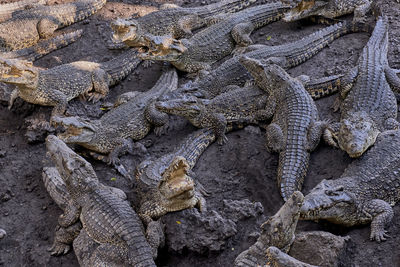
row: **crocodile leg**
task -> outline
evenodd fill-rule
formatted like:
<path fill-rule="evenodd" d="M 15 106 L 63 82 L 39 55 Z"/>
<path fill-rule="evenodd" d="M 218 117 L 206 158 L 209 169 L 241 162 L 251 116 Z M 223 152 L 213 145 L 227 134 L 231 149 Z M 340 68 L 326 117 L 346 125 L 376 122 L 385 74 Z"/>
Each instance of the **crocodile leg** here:
<path fill-rule="evenodd" d="M 168 129 L 169 117 L 166 113 L 162 112 L 159 111 L 155 106 L 155 102 L 151 102 L 146 108 L 144 112 L 146 120 L 155 126 L 155 127 L 154 131 L 157 136 L 159 136 L 164 133 L 166 133 Z"/>
<path fill-rule="evenodd" d="M 240 23 L 234 26 L 231 32 L 231 34 L 236 43 L 240 46 L 247 46 L 253 43 L 250 37 L 250 35 L 255 28 L 253 24 L 250 22 L 246 22 L 248 23 Z"/>
<path fill-rule="evenodd" d="M 310 126 L 309 130 L 308 131 L 307 139 L 308 143 L 306 148 L 308 152 L 312 152 L 317 146 L 320 140 L 322 134 L 327 127 L 327 122 L 321 121 L 316 121 L 318 122 L 313 122 Z"/>
<path fill-rule="evenodd" d="M 279 125 L 275 124 L 276 123 L 271 123 L 266 129 L 266 141 L 267 149 L 268 149 L 273 152 L 280 152 L 284 147 L 284 139 L 282 130 Z"/>
<path fill-rule="evenodd" d="M 151 247 L 152 247 L 153 251 L 153 257 L 157 259 L 158 249 L 159 247 L 163 247 L 165 243 L 165 237 L 162 223 L 158 220 L 156 221 L 151 221 L 147 226 L 146 233 L 145 235 L 148 242 Z"/>
<path fill-rule="evenodd" d="M 124 154 L 128 152 L 128 151 L 132 151 L 133 146 L 133 142 L 129 137 L 128 139 L 124 139 L 120 141 L 120 144 L 115 147 L 109 154 L 107 157 L 107 164 L 117 166 L 120 164 L 119 161 L 119 157 Z"/>
<path fill-rule="evenodd" d="M 74 224 L 70 226 L 65 228 L 58 225 L 57 225 L 55 233 L 55 238 L 52 246 L 47 250 L 52 253 L 50 254 L 55 256 L 62 255 L 68 253 L 71 247 L 71 245 L 73 241 L 79 234 L 82 228 L 82 226 L 80 222 L 79 221 Z"/>
<path fill-rule="evenodd" d="M 70 226 L 78 221 L 80 214 L 81 211 L 79 206 L 72 200 L 70 200 L 68 204 L 66 206 L 63 214 L 60 215 L 58 221 L 59 225 L 65 228 L 69 226 Z"/>
<path fill-rule="evenodd" d="M 201 24 L 200 22 L 201 20 L 199 16 L 194 14 L 190 15 L 188 15 L 181 18 L 179 20 L 177 24 L 178 27 L 177 27 L 175 35 L 176 36 L 187 38 L 188 38 L 193 35 L 191 29 L 196 28 L 197 25 Z"/>
<path fill-rule="evenodd" d="M 108 75 L 103 69 L 99 68 L 95 70 L 94 70 L 92 74 L 92 78 L 93 88 L 95 92 L 91 92 L 88 101 L 96 102 L 107 95 L 109 91 L 109 82 Z"/>
<path fill-rule="evenodd" d="M 225 144 L 227 142 L 227 138 L 225 134 L 226 130 L 227 124 L 226 118 L 221 114 L 217 113 L 215 115 L 215 113 L 208 116 L 207 116 L 206 120 L 211 124 L 211 128 L 212 128 L 216 136 L 218 145 L 222 145 Z"/>
<path fill-rule="evenodd" d="M 370 239 L 378 241 L 378 242 L 385 241 L 388 236 L 385 231 L 384 227 L 387 223 L 391 221 L 394 215 L 392 207 L 386 202 L 379 199 L 375 199 L 368 202 L 363 208 L 363 212 L 367 217 L 372 218 L 371 227 L 371 232 Z"/>
<path fill-rule="evenodd" d="M 59 91 L 55 90 L 48 94 L 49 100 L 55 103 L 56 103 L 53 109 L 51 114 L 51 118 L 53 118 L 59 116 L 63 116 L 66 110 L 68 102 L 68 99 L 66 95 Z"/>
<path fill-rule="evenodd" d="M 387 80 L 393 91 L 400 93 L 400 79 L 397 75 L 397 71 L 389 67 L 388 66 L 385 70 L 385 75 Z"/>
<path fill-rule="evenodd" d="M 324 130 L 323 137 L 324 141 L 329 145 L 337 148 L 339 147 L 336 136 L 337 136 L 338 130 L 339 132 L 340 123 L 335 123 L 330 125 Z"/>
<path fill-rule="evenodd" d="M 388 118 L 384 123 L 384 128 L 387 130 L 397 130 L 399 128 L 400 124 L 396 119 L 392 118 Z"/>
<path fill-rule="evenodd" d="M 9 102 L 8 109 L 11 110 L 11 109 L 13 105 L 13 104 L 18 96 L 19 89 L 18 91 L 18 89 L 14 89 L 11 93 L 10 99 Z"/>
<path fill-rule="evenodd" d="M 40 38 L 46 39 L 47 38 L 53 35 L 54 33 L 58 28 L 58 24 L 49 19 L 45 18 L 40 20 L 37 26 L 37 28 Z"/>

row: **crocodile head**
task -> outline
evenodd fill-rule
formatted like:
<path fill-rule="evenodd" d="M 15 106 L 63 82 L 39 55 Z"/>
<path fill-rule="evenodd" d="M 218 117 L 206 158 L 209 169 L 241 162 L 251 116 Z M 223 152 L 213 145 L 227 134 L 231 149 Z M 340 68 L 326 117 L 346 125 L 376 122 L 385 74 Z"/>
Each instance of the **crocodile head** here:
<path fill-rule="evenodd" d="M 351 216 L 356 214 L 355 196 L 346 187 L 342 186 L 347 183 L 351 184 L 352 177 L 348 178 L 340 178 L 340 184 L 338 184 L 337 180 L 323 180 L 314 188 L 313 188 L 309 194 L 305 196 L 303 205 L 300 212 L 300 218 L 304 220 L 313 220 L 324 219 L 335 223 L 347 225 L 351 225 Z"/>
<path fill-rule="evenodd" d="M 175 115 L 182 116 L 186 118 L 193 118 L 197 116 L 201 113 L 204 108 L 204 101 L 200 101 L 200 100 L 193 96 L 184 96 L 184 97 L 176 99 L 165 101 L 159 101 L 155 103 L 155 107 L 160 111 Z"/>
<path fill-rule="evenodd" d="M 71 149 L 61 140 L 57 137 L 53 135 L 49 135 L 46 139 L 46 146 L 48 155 L 51 157 L 61 177 L 64 181 L 72 197 L 77 194 L 81 192 L 89 192 L 94 184 L 98 183 L 98 179 L 95 172 L 90 163 L 83 158 L 77 154 Z"/>
<path fill-rule="evenodd" d="M 143 38 L 143 34 L 140 27 L 139 23 L 133 19 L 129 20 L 123 19 L 118 18 L 117 20 L 111 22 L 111 27 L 113 31 L 113 42 L 118 43 L 122 42 L 131 47 L 140 47 L 145 46 L 145 41 Z"/>
<path fill-rule="evenodd" d="M 58 135 L 59 138 L 66 143 L 84 144 L 88 144 L 92 142 L 96 135 L 97 128 L 94 123 L 79 117 L 63 117 L 55 116 L 51 119 L 56 125 L 61 126 L 66 130 Z"/>
<path fill-rule="evenodd" d="M 34 67 L 32 62 L 23 60 L 13 59 L 8 59 L 0 58 L 0 82 L 8 83 L 13 84 L 20 84 L 30 86 L 28 85 L 34 86 L 38 80 L 39 72 L 38 68 Z"/>
<path fill-rule="evenodd" d="M 201 206 L 202 197 L 200 193 L 196 191 L 194 181 L 191 175 L 190 167 L 186 159 L 180 156 L 176 156 L 161 175 L 157 177 L 148 177 L 150 171 L 150 176 L 152 176 L 152 168 L 152 161 L 147 161 L 140 164 L 136 171 L 136 179 L 146 184 L 150 183 L 151 184 L 158 178 L 160 179 L 156 186 L 145 194 L 145 200 L 141 205 L 139 213 L 141 215 L 145 215 L 153 219 L 156 219 L 167 213 L 186 209 Z M 158 165 L 156 168 L 155 173 L 158 173 Z"/>
<path fill-rule="evenodd" d="M 305 18 L 312 16 L 319 16 L 332 17 L 332 15 L 328 14 L 327 7 L 329 3 L 329 0 L 322 1 L 316 0 L 302 0 L 293 8 L 288 11 L 284 16 L 283 20 L 287 22 L 299 20 Z"/>
<path fill-rule="evenodd" d="M 355 158 L 359 157 L 371 146 L 375 143 L 376 139 L 380 132 L 376 124 L 369 115 L 363 112 L 358 112 L 351 114 L 345 119 L 341 120 L 340 128 L 337 137 L 337 142 L 339 146 L 342 150 L 346 151 L 350 157 Z"/>
<path fill-rule="evenodd" d="M 278 212 L 261 225 L 262 232 L 260 237 L 263 241 L 263 243 L 268 243 L 268 246 L 276 246 L 282 248 L 287 246 L 292 243 L 294 238 L 294 234 L 300 214 L 300 210 L 303 204 L 304 197 L 302 193 L 296 190 L 292 195 L 279 210 Z"/>
<path fill-rule="evenodd" d="M 145 45 L 148 49 L 147 51 L 139 54 L 139 57 L 144 60 L 152 60 L 173 62 L 179 60 L 181 55 L 187 51 L 187 49 L 181 40 L 177 40 L 169 36 L 154 36 L 148 34 L 144 36 Z"/>

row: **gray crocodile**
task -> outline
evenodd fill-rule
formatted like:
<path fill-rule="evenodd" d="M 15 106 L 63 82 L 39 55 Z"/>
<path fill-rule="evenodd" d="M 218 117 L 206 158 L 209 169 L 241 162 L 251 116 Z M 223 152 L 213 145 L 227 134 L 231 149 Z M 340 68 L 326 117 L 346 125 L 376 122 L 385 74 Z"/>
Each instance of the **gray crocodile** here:
<path fill-rule="evenodd" d="M 91 165 L 85 160 L 74 152 L 63 142 L 55 136 L 51 135 L 46 138 L 46 147 L 69 194 L 70 198 L 64 208 L 64 213 L 60 216 L 58 221 L 59 225 L 57 232 L 66 232 L 80 233 L 80 226 L 84 230 L 89 237 L 99 244 L 90 259 L 91 266 L 100 266 L 99 264 L 111 265 L 148 266 L 156 266 L 153 260 L 153 256 L 151 248 L 144 236 L 142 223 L 127 201 L 123 200 L 119 194 L 99 182 L 96 174 Z M 52 249 L 64 252 L 66 250 L 58 250 L 57 245 L 62 244 L 63 249 L 70 239 L 63 243 L 62 240 L 55 238 L 56 246 Z M 56 234 L 59 239 L 62 235 Z"/>
<path fill-rule="evenodd" d="M 118 19 L 110 23 L 113 30 L 113 39 L 116 44 L 122 42 L 131 47 L 140 47 L 148 45 L 143 36 L 168 36 L 174 39 L 178 39 L 192 35 L 191 31 L 214 22 L 214 17 L 227 16 L 232 13 L 242 10 L 250 5 L 266 1 L 254 0 L 224 0 L 209 5 L 189 8 L 182 8 L 175 5 L 167 4 L 162 6 L 161 10 L 151 13 L 139 18 L 123 19 Z"/>
<path fill-rule="evenodd" d="M 314 102 L 310 95 L 305 89 L 301 81 L 292 77 L 284 70 L 276 64 L 263 65 L 260 61 L 242 56 L 239 60 L 253 76 L 258 86 L 270 94 L 268 109 L 268 113 L 273 115 L 272 123 L 266 127 L 267 147 L 270 151 L 279 152 L 279 161 L 277 178 L 281 195 L 285 201 L 292 195 L 294 191 L 301 190 L 302 184 L 307 172 L 310 154 L 316 147 L 325 128 L 327 123 L 319 120 L 318 111 Z"/>
<path fill-rule="evenodd" d="M 160 112 L 154 107 L 154 102 L 160 96 L 172 90 L 176 89 L 178 82 L 176 70 L 171 68 L 164 72 L 152 89 L 146 92 L 133 94 L 132 92 L 121 97 L 125 103 L 120 100 L 117 106 L 105 114 L 99 120 L 89 120 L 78 117 L 54 117 L 52 121 L 65 127 L 66 131 L 58 135 L 64 142 L 78 144 L 93 151 L 103 154 L 108 154 L 107 162 L 117 164 L 119 155 L 127 150 L 132 149 L 131 139 L 135 140 L 139 140 L 145 137 L 150 131 L 152 126 L 156 126 L 155 133 L 160 133 L 163 126 L 165 127 L 168 122 L 168 115 Z"/>
<path fill-rule="evenodd" d="M 236 46 L 242 47 L 252 44 L 252 40 L 249 36 L 253 30 L 280 19 L 284 13 L 290 6 L 278 2 L 252 7 L 231 15 L 226 18 L 195 34 L 189 39 L 184 39 L 178 41 L 182 44 L 180 45 L 175 41 L 171 41 L 171 37 L 149 36 L 145 37 L 149 47 L 148 51 L 140 54 L 141 59 L 150 60 L 168 61 L 180 70 L 191 73 L 210 68 L 211 64 L 231 54 Z"/>
<path fill-rule="evenodd" d="M 78 61 L 61 65 L 48 69 L 43 69 L 33 66 L 33 62 L 15 59 L 5 59 L 0 57 L 0 82 L 11 84 L 15 84 L 17 88 L 13 91 L 9 106 L 10 109 L 14 101 L 18 96 L 30 103 L 48 106 L 55 106 L 52 115 L 56 115 L 64 114 L 68 101 L 76 97 L 80 96 L 89 100 L 96 101 L 107 95 L 109 88 L 120 80 L 126 77 L 131 71 L 137 67 L 141 60 L 137 58 L 137 52 L 132 49 L 107 62 L 99 63 L 84 61 Z"/>
<path fill-rule="evenodd" d="M 389 67 L 387 58 L 388 46 L 388 30 L 389 26 L 386 17 L 379 17 L 372 35 L 366 46 L 364 48 L 356 66 L 344 77 L 340 93 L 341 99 L 341 113 L 340 122 L 334 123 L 325 131 L 324 138 L 330 145 L 338 147 L 347 152 L 349 156 L 355 158 L 361 156 L 369 147 L 373 145 L 378 135 L 385 130 L 397 129 L 400 124 L 396 121 L 397 115 L 397 105 L 395 96 L 393 90 L 400 90 L 400 78 L 397 77 L 395 70 Z"/>
<path fill-rule="evenodd" d="M 12 18 L 0 24 L 0 52 L 11 51 L 28 47 L 34 45 L 41 39 L 47 38 L 53 35 L 54 31 L 63 27 L 67 26 L 84 19 L 96 12 L 104 6 L 107 0 L 83 0 L 76 2 L 58 5 L 48 6 L 43 6 L 43 5 L 33 8 L 16 12 L 12 17 Z"/>
<path fill-rule="evenodd" d="M 301 209 L 301 219 L 308 220 L 327 220 L 333 223 L 349 226 L 371 223 L 371 231 L 370 240 L 383 241 L 388 237 L 384 228 L 386 224 L 390 222 L 394 215 L 392 206 L 399 201 L 400 197 L 399 191 L 400 179 L 400 153 L 399 149 L 400 145 L 400 132 L 397 130 L 391 130 L 379 135 L 375 145 L 360 158 L 353 161 L 339 178 L 330 180 L 324 180 L 314 187 L 305 198 L 303 207 Z"/>
<path fill-rule="evenodd" d="M 227 140 L 225 134 L 227 126 L 240 124 L 242 125 L 251 123 L 255 124 L 272 116 L 267 111 L 267 104 L 268 96 L 266 92 L 256 87 L 246 87 L 242 88 L 238 88 L 222 94 L 210 100 L 204 100 L 191 96 L 164 101 L 158 101 L 155 105 L 158 110 L 171 114 L 182 116 L 189 120 L 195 126 L 199 128 L 211 128 L 216 135 L 219 145 L 224 144 Z"/>
<path fill-rule="evenodd" d="M 268 259 L 267 263 L 272 267 L 316 267 L 318 266 L 308 264 L 300 261 L 290 256 L 273 245 L 266 250 L 266 254 Z"/>
<path fill-rule="evenodd" d="M 364 21 L 366 14 L 370 9 L 373 0 L 307 0 L 302 0 L 294 7 L 284 15 L 283 21 L 289 22 L 298 20 L 314 16 L 320 16 L 332 19 L 341 16 L 352 13 L 354 13 L 354 21 Z"/>
<path fill-rule="evenodd" d="M 269 247 L 272 246 L 278 247 L 286 252 L 288 251 L 295 238 L 294 234 L 300 214 L 300 209 L 303 203 L 304 198 L 301 192 L 295 191 L 288 199 L 275 215 L 271 216 L 268 220 L 261 225 L 261 234 L 255 243 L 246 250 L 239 254 L 235 260 L 234 266 L 241 267 L 265 266 L 268 260 L 266 252 Z"/>
<path fill-rule="evenodd" d="M 334 40 L 348 33 L 361 32 L 372 32 L 373 28 L 367 24 L 348 22 L 341 22 L 315 32 L 297 41 L 290 43 L 274 46 L 259 45 L 249 46 L 248 51 L 244 55 L 248 57 L 260 60 L 265 60 L 269 58 L 273 59 L 275 63 L 286 69 L 296 66 L 304 62 L 316 54 Z M 240 63 L 237 55 L 223 62 L 220 66 L 206 74 L 201 76 L 198 80 L 188 84 L 178 89 L 177 92 L 187 93 L 185 92 L 194 93 L 197 97 L 212 98 L 221 93 L 230 89 L 232 85 L 244 86 L 245 82 L 251 79 L 251 75 L 246 70 Z"/>

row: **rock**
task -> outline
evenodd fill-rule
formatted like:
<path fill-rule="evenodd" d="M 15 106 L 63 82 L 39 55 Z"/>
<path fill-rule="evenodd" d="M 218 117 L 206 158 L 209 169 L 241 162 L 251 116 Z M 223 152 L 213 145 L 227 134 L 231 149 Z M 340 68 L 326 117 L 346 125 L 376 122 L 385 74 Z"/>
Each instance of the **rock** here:
<path fill-rule="evenodd" d="M 209 251 L 214 252 L 222 250 L 228 238 L 236 234 L 237 230 L 235 222 L 229 219 L 222 217 L 217 211 L 210 211 L 201 213 L 195 209 L 191 209 L 165 215 L 162 219 L 165 223 L 166 227 L 165 231 L 168 248 L 175 252 L 181 252 L 185 249 L 200 253 L 205 253 Z"/>
<path fill-rule="evenodd" d="M 237 222 L 244 219 L 252 217 L 256 217 L 262 214 L 264 210 L 263 205 L 259 202 L 252 202 L 247 199 L 243 199 L 245 200 L 223 200 L 223 214 L 226 218 L 230 219 L 235 222 Z"/>
<path fill-rule="evenodd" d="M 4 238 L 6 235 L 6 231 L 5 230 L 0 228 L 0 240 Z"/>
<path fill-rule="evenodd" d="M 351 266 L 353 262 L 347 262 L 351 260 L 351 258 L 348 254 L 348 245 L 350 238 L 349 236 L 342 237 L 334 235 L 330 233 L 321 231 L 313 231 L 309 232 L 305 232 L 297 233 L 294 241 L 289 252 L 289 255 L 299 260 L 310 264 L 317 265 L 322 267 Z"/>

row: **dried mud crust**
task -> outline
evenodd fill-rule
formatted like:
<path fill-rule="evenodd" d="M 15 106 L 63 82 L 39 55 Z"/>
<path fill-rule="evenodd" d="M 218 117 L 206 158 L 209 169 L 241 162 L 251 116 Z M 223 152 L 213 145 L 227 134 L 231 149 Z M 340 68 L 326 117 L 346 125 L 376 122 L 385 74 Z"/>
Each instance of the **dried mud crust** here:
<path fill-rule="evenodd" d="M 228 134 L 228 143 L 221 147 L 214 144 L 203 154 L 194 169 L 197 178 L 211 195 L 207 197 L 209 216 L 203 218 L 193 210 L 178 212 L 166 215 L 162 220 L 166 227 L 167 238 L 177 232 L 181 233 L 166 241 L 167 246 L 159 252 L 158 266 L 228 266 L 232 264 L 236 256 L 254 242 L 257 238 L 260 225 L 266 217 L 275 213 L 283 203 L 276 183 L 277 155 L 268 153 L 264 147 L 265 139 L 262 131 L 248 128 Z M 41 168 L 49 163 L 45 156 L 45 145 L 39 142 L 29 144 L 25 134 L 29 125 L 25 120 L 42 116 L 49 117 L 50 108 L 35 106 L 20 101 L 10 112 L 5 102 L 0 103 L 0 227 L 8 233 L 0 242 L 0 266 L 79 266 L 73 252 L 61 257 L 53 257 L 45 250 L 52 244 L 54 229 L 61 211 L 48 195 L 41 181 Z M 110 2 L 97 14 L 82 22 L 72 25 L 69 29 L 84 29 L 84 36 L 74 44 L 53 53 L 36 62 L 36 66 L 49 67 L 78 60 L 107 61 L 121 52 L 108 50 L 103 36 L 109 21 L 117 17 L 127 17 L 137 12 L 143 14 L 167 1 L 136 1 Z M 400 252 L 397 248 L 400 235 L 400 217 L 396 215 L 388 229 L 392 238 L 380 244 L 369 241 L 369 227 L 345 228 L 326 223 L 299 222 L 297 231 L 325 230 L 341 236 L 350 235 L 352 244 L 352 263 L 346 262 L 341 266 L 399 266 Z M 291 70 L 292 75 L 306 74 L 315 77 L 338 73 L 350 69 L 356 62 L 358 55 L 368 39 L 367 34 L 351 34 L 334 41 L 330 46 L 307 62 Z M 321 144 L 311 156 L 310 167 L 302 192 L 306 193 L 322 179 L 338 177 L 351 161 L 344 153 Z M 169 133 L 160 137 L 151 134 L 141 141 L 148 149 L 148 154 L 122 157 L 122 161 L 131 171 L 142 160 L 151 155 L 157 157 L 169 151 L 195 128 L 181 119 L 174 118 Z M 274 45 L 297 40 L 303 36 L 323 27 L 296 22 L 288 24 L 277 22 L 262 28 L 252 35 L 256 43 Z M 149 68 L 140 67 L 121 83 L 110 90 L 110 94 L 102 103 L 113 102 L 117 95 L 133 90 L 145 91 L 151 88 L 161 74 L 161 65 L 154 64 Z M 390 0 L 377 1 L 389 17 L 390 29 L 389 64 L 395 68 L 400 68 L 400 4 Z M 123 189 L 134 203 L 136 198 L 133 188 L 110 167 L 91 160 L 100 179 L 106 184 Z M 99 117 L 103 112 L 99 106 L 72 100 L 69 110 L 71 114 L 85 115 L 89 117 Z M 333 119 L 338 117 L 330 108 L 336 97 L 333 96 L 316 102 L 322 118 Z M 196 244 L 184 247 L 185 240 L 176 240 L 177 236 L 187 237 L 185 233 L 200 223 L 204 223 L 203 229 L 194 231 Z M 219 231 L 218 246 L 208 249 L 200 243 L 208 244 L 201 234 L 212 240 L 208 230 L 210 226 Z M 194 6 L 196 1 L 176 1 L 175 3 Z M 256 202 L 261 203 L 264 208 L 246 209 Z M 396 205 L 394 214 L 400 214 L 400 208 Z M 242 209 L 236 203 L 247 203 Z M 62 3 L 67 1 L 58 0 L 51 3 Z M 12 1 L 0 1 L 5 4 Z"/>

